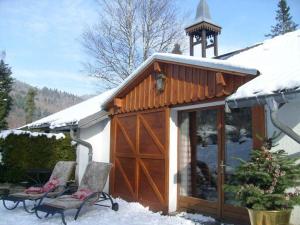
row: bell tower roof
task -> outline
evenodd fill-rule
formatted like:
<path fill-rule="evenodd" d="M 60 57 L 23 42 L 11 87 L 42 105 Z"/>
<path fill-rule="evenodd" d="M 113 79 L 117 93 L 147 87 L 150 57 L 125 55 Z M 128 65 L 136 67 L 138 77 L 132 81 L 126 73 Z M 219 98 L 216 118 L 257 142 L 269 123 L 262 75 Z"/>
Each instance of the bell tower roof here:
<path fill-rule="evenodd" d="M 188 25 L 185 29 L 188 30 L 190 30 L 188 29 L 202 23 L 207 23 L 215 27 L 216 28 L 216 32 L 220 33 L 220 26 L 214 22 L 212 20 L 210 12 L 209 7 L 206 0 L 200 0 L 199 4 L 198 5 L 196 13 L 196 17 L 192 23 Z"/>
<path fill-rule="evenodd" d="M 206 1 L 205 0 L 201 0 L 198 5 L 196 14 L 196 18 L 194 19 L 199 20 L 211 20 L 211 17 L 209 7 Z"/>

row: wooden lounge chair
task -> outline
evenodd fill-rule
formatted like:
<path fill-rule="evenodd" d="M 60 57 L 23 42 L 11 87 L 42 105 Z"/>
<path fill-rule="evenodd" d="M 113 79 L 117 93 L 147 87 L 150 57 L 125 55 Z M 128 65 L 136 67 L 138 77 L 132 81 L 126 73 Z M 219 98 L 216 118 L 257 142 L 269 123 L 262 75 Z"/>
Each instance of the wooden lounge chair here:
<path fill-rule="evenodd" d="M 55 166 L 51 175 L 49 181 L 56 179 L 59 183 L 57 186 L 50 189 L 44 192 L 43 191 L 37 192 L 32 192 L 28 193 L 26 190 L 23 192 L 15 193 L 2 197 L 3 204 L 6 209 L 11 210 L 15 209 L 20 203 L 23 203 L 23 206 L 26 212 L 30 213 L 34 212 L 33 208 L 42 203 L 44 198 L 54 198 L 62 194 L 65 190 L 67 181 L 69 181 L 76 164 L 76 162 L 72 161 L 59 161 Z M 26 204 L 26 200 L 34 201 L 34 206 L 30 210 Z"/>
<path fill-rule="evenodd" d="M 111 207 L 115 211 L 119 209 L 118 203 L 114 202 L 110 195 L 102 191 L 107 181 L 108 177 L 112 164 L 108 163 L 96 162 L 90 162 L 87 166 L 77 192 L 76 191 L 75 195 L 82 190 L 89 190 L 89 194 L 82 199 L 75 198 L 74 195 L 63 195 L 52 200 L 48 202 L 45 202 L 35 208 L 35 213 L 38 218 L 42 219 L 41 212 L 45 213 L 45 219 L 50 215 L 61 214 L 63 224 L 66 225 L 65 216 L 64 214 L 66 210 L 75 209 L 76 213 L 74 219 L 75 220 L 77 219 L 82 208 L 86 206 L 99 205 L 97 206 Z M 105 205 L 99 204 L 104 201 L 109 201 L 110 205 Z"/>

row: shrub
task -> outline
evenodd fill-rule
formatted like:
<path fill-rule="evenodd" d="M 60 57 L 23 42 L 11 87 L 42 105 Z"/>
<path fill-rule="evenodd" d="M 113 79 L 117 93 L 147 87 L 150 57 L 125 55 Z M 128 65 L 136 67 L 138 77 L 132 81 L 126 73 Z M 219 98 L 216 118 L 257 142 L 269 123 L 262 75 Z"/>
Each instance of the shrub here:
<path fill-rule="evenodd" d="M 75 160 L 76 156 L 75 147 L 71 145 L 71 138 L 66 134 L 66 138 L 56 139 L 55 137 L 49 138 L 45 136 L 37 136 L 35 137 L 28 134 L 19 134 L 21 135 L 10 134 L 4 139 L 0 139 L 0 151 L 2 155 L 2 161 L 0 165 L 0 182 L 6 182 L 17 183 L 28 179 L 27 172 L 32 169 L 53 169 L 57 161 L 64 160 Z"/>
<path fill-rule="evenodd" d="M 265 141 L 264 145 L 260 149 L 252 151 L 250 161 L 245 161 L 239 158 L 238 160 L 242 163 L 237 169 L 235 173 L 234 179 L 231 184 L 225 185 L 225 191 L 234 193 L 236 198 L 239 202 L 239 206 L 245 207 L 256 210 L 280 210 L 291 209 L 296 205 L 300 204 L 300 190 L 297 188 L 300 184 L 300 165 L 296 161 L 300 159 L 297 157 L 291 158 L 284 150 L 272 151 L 271 150 L 272 145 Z M 289 188 L 295 188 L 292 192 L 288 191 Z"/>

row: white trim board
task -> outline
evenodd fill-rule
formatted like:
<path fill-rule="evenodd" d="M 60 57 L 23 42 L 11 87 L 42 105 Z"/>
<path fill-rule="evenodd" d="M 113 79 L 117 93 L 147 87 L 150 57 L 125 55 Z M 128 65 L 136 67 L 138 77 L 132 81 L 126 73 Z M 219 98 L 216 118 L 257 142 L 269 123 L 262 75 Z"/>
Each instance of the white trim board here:
<path fill-rule="evenodd" d="M 168 210 L 169 208 L 169 213 L 174 212 L 177 210 L 177 162 L 177 155 L 178 127 L 178 111 L 171 109 L 170 112 L 170 123 L 169 130 L 170 128 L 169 149 L 169 205 Z"/>
<path fill-rule="evenodd" d="M 192 109 L 203 108 L 207 107 L 216 106 L 225 105 L 225 100 L 221 101 L 219 101 L 204 103 L 192 105 L 184 106 L 176 107 L 170 109 L 172 110 L 179 111 Z"/>

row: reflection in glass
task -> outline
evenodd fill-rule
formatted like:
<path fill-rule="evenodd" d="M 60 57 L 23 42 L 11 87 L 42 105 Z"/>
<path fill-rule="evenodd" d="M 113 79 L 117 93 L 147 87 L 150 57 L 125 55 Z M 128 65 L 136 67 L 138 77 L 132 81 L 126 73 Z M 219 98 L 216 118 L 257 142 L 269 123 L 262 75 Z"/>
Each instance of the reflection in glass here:
<path fill-rule="evenodd" d="M 218 142 L 217 117 L 217 110 L 200 110 L 202 111 L 190 112 L 181 112 L 180 135 L 179 139 L 180 141 L 180 150 L 179 154 L 180 160 L 180 194 L 183 196 L 190 196 L 212 201 L 217 201 L 217 182 Z"/>
<path fill-rule="evenodd" d="M 230 112 L 232 113 L 226 113 L 225 116 L 225 165 L 226 163 L 225 172 L 225 184 L 229 184 L 233 182 L 234 174 L 235 170 L 241 163 L 236 159 L 240 158 L 246 161 L 250 159 L 250 154 L 253 147 L 252 127 L 252 123 L 251 108 L 241 108 L 239 109 L 235 109 Z M 227 193 L 225 193 L 225 204 L 234 204 L 234 195 Z"/>

